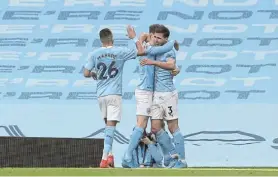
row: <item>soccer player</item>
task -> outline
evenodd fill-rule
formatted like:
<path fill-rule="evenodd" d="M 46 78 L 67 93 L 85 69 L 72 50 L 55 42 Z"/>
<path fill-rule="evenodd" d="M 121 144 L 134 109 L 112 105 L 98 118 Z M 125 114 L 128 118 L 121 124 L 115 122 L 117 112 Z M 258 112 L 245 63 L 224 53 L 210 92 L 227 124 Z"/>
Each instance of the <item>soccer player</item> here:
<path fill-rule="evenodd" d="M 175 168 L 182 168 L 187 167 L 185 160 L 184 138 L 180 131 L 178 124 L 178 94 L 174 85 L 173 81 L 173 77 L 171 74 L 171 70 L 175 69 L 176 63 L 176 58 L 175 51 L 171 49 L 171 51 L 161 55 L 156 56 L 156 60 L 146 59 L 141 60 L 141 65 L 150 65 L 155 66 L 155 79 L 154 94 L 152 112 L 152 123 L 151 121 L 152 130 L 155 131 L 158 143 L 161 145 L 163 151 L 172 154 L 178 153 L 180 159 L 174 163 L 169 165 Z M 168 28 L 162 25 L 156 29 L 154 36 L 154 43 L 158 45 L 162 45 L 166 43 L 170 34 L 170 32 Z M 163 120 L 167 121 L 169 131 L 173 136 L 175 147 L 175 152 L 171 144 L 171 140 L 167 132 L 162 129 L 161 124 Z"/>
<path fill-rule="evenodd" d="M 140 83 L 138 85 L 135 91 L 136 104 L 136 108 L 137 124 L 132 133 L 126 153 L 125 153 L 122 161 L 123 165 L 127 167 L 132 168 L 136 167 L 132 160 L 132 154 L 137 146 L 148 123 L 148 119 L 151 115 L 151 109 L 153 97 L 154 75 L 154 66 L 139 66 Z M 162 48 L 152 46 L 156 45 L 151 41 L 147 43 L 143 43 L 146 50 L 156 51 L 148 55 L 148 58 L 154 59 L 154 54 L 159 55 L 172 50 L 175 44 L 177 48 L 177 41 L 171 41 L 161 47 Z M 154 24 L 149 27 L 149 34 L 145 34 L 140 36 L 140 42 L 143 42 L 149 38 L 149 40 L 154 33 L 156 28 L 160 26 L 159 24 Z M 177 71 L 172 74 L 178 74 Z M 139 60 L 143 59 L 141 56 Z"/>
<path fill-rule="evenodd" d="M 93 77 L 97 82 L 97 93 L 98 101 L 102 116 L 105 122 L 104 141 L 104 146 L 102 160 L 100 164 L 101 169 L 102 168 L 114 167 L 114 158 L 112 154 L 112 147 L 114 134 L 116 127 L 117 123 L 121 121 L 122 91 L 122 80 L 123 68 L 124 64 L 127 60 L 134 59 L 138 56 L 144 54 L 144 49 L 138 41 L 136 44 L 137 49 L 133 48 L 113 47 L 113 35 L 110 29 L 106 28 L 99 31 L 99 36 L 102 43 L 102 47 L 93 51 L 92 57 L 88 60 L 85 66 L 84 73 L 84 77 Z M 127 30 L 130 36 L 134 37 L 136 36 L 135 32 L 133 28 L 129 26 Z"/>
<path fill-rule="evenodd" d="M 134 165 L 133 169 L 134 168 L 149 168 L 154 167 L 158 168 L 162 167 L 163 156 L 162 155 L 159 146 L 155 140 L 155 135 L 153 134 L 147 134 L 144 130 L 144 134 L 143 137 L 136 147 L 133 151 L 132 156 L 132 162 Z M 131 168 L 128 166 L 126 166 L 123 162 L 122 165 L 125 168 Z"/>

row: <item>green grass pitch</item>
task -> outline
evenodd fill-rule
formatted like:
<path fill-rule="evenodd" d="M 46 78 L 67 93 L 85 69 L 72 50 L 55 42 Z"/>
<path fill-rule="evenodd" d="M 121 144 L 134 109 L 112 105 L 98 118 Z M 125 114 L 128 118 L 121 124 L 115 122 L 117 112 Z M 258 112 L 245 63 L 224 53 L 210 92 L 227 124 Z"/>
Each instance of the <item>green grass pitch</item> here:
<path fill-rule="evenodd" d="M 175 169 L 124 169 L 120 168 L 110 169 L 88 168 L 0 168 L 0 176 L 278 176 L 278 168 L 197 168 Z"/>

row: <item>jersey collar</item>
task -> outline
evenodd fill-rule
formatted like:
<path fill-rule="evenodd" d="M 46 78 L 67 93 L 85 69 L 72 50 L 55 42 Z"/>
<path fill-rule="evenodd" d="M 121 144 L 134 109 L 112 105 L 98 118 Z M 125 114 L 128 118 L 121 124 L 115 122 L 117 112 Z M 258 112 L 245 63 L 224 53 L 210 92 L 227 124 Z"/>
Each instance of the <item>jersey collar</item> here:
<path fill-rule="evenodd" d="M 106 47 L 100 47 L 103 48 L 112 48 L 114 46 L 108 46 Z"/>

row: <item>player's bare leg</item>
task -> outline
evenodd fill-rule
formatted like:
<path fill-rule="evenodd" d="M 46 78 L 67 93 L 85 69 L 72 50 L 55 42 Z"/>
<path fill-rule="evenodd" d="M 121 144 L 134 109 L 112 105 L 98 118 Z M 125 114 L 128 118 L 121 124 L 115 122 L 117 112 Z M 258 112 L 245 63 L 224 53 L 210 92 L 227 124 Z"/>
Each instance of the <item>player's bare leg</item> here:
<path fill-rule="evenodd" d="M 137 118 L 137 127 L 139 127 L 145 129 L 146 128 L 148 123 L 148 118 L 150 117 L 138 115 Z"/>

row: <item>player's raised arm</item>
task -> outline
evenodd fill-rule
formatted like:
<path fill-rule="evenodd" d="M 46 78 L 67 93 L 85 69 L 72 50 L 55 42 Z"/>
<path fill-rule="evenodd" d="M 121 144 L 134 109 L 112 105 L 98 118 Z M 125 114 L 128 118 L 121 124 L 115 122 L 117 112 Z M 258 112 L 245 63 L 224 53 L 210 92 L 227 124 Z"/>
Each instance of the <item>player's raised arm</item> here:
<path fill-rule="evenodd" d="M 136 46 L 137 47 L 133 49 L 137 49 L 137 56 L 141 56 L 144 55 L 144 50 L 142 42 L 140 42 L 136 36 L 136 33 L 134 29 L 131 25 L 128 25 L 127 28 L 127 36 L 135 42 Z M 132 46 L 131 48 L 133 48 Z"/>
<path fill-rule="evenodd" d="M 144 48 L 142 44 L 138 39 L 136 42 L 137 54 L 137 56 L 141 56 L 145 55 L 145 53 Z"/>

